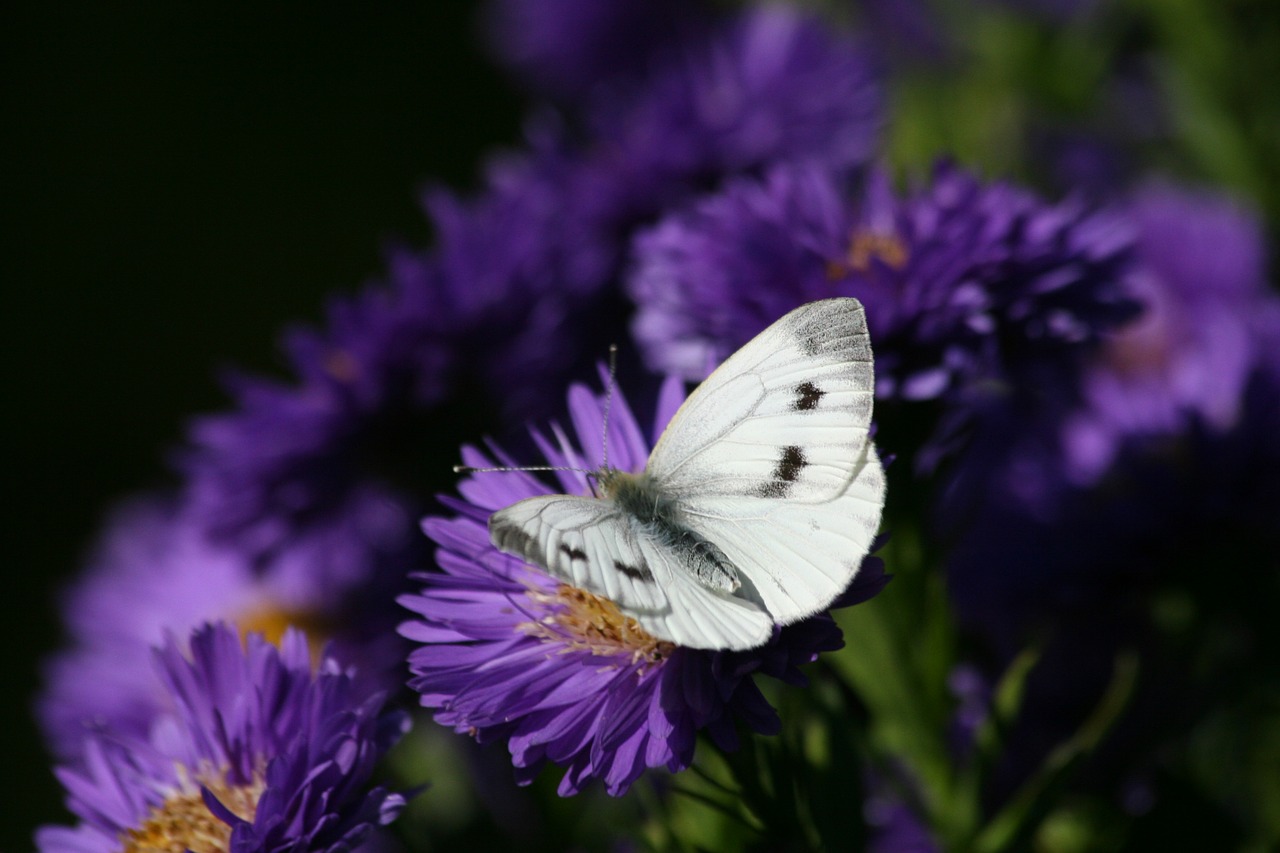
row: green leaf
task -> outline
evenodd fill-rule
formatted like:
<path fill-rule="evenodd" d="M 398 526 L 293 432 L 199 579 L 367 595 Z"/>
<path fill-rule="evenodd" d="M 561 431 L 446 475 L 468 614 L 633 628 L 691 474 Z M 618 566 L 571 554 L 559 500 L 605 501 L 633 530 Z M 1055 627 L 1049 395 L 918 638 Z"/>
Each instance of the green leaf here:
<path fill-rule="evenodd" d="M 1006 805 L 986 826 L 975 841 L 973 848 L 978 853 L 991 853 L 1023 847 L 1052 807 L 1058 795 L 1073 772 L 1097 747 L 1125 709 L 1133 692 L 1138 673 L 1138 659 L 1136 653 L 1124 652 L 1116 657 L 1111 681 L 1098 706 L 1075 734 L 1052 751 L 1043 764 Z"/>

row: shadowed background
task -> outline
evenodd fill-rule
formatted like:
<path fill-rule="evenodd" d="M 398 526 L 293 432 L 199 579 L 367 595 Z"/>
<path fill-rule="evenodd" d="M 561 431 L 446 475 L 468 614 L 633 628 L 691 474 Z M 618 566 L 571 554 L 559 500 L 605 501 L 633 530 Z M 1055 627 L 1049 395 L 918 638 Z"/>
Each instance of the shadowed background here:
<path fill-rule="evenodd" d="M 171 482 L 164 455 L 178 445 L 187 416 L 227 405 L 215 374 L 232 364 L 280 376 L 275 340 L 286 321 L 317 321 L 327 294 L 352 291 L 381 275 L 383 247 L 400 240 L 420 247 L 430 240 L 416 195 L 431 180 L 465 188 L 474 181 L 480 153 L 518 139 L 521 103 L 480 51 L 473 4 L 211 7 L 142 2 L 56 5 L 22 2 L 3 12 L 3 112 L 6 131 L 4 257 L 7 494 L 4 689 L 1 753 L 6 775 L 0 850 L 29 849 L 33 826 L 68 818 L 30 713 L 41 656 L 59 643 L 56 590 L 75 570 L 105 511 L 117 497 Z"/>

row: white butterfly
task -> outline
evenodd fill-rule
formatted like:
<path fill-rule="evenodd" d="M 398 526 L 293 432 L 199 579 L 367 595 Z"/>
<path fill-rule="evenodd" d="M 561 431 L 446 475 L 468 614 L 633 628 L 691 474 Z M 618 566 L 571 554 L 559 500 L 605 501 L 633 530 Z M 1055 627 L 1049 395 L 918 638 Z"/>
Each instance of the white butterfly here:
<path fill-rule="evenodd" d="M 827 607 L 850 583 L 878 530 L 885 492 L 883 472 L 868 434 L 873 402 L 873 363 L 863 308 L 855 298 L 834 298 L 808 303 L 788 313 L 730 357 L 687 397 L 655 446 L 642 473 L 632 474 L 604 466 L 593 473 L 599 497 L 551 495 L 528 498 L 492 514 L 487 525 L 495 547 L 545 568 L 556 578 L 612 601 L 651 635 L 683 646 L 704 649 L 748 649 L 765 643 L 775 625 L 798 621 Z"/>

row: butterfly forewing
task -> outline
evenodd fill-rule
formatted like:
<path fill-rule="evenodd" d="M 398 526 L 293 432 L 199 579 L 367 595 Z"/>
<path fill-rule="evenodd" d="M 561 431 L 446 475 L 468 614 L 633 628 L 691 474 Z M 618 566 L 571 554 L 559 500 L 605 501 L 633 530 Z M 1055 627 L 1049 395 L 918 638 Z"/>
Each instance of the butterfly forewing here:
<path fill-rule="evenodd" d="M 677 412 L 650 457 L 647 469 L 665 491 L 682 499 L 704 496 L 760 497 L 805 503 L 827 501 L 841 494 L 860 463 L 868 438 L 874 383 L 871 351 L 862 307 L 856 299 L 829 299 L 798 307 L 741 348 L 698 386 Z"/>
<path fill-rule="evenodd" d="M 659 610 L 668 606 L 666 593 L 649 571 L 634 535 L 632 525 L 613 503 L 595 498 L 564 495 L 548 495 L 525 499 L 491 515 L 488 524 L 491 539 L 500 550 L 520 556 L 549 570 L 554 576 L 591 593 L 608 598 L 625 607 Z"/>
<path fill-rule="evenodd" d="M 688 527 L 715 544 L 738 569 L 741 586 L 738 594 L 762 605 L 781 625 L 800 620 L 826 607 L 847 587 L 868 552 L 879 525 L 885 489 L 882 467 L 869 444 L 845 490 L 833 499 L 816 504 L 756 497 L 693 498 L 684 505 L 684 520 Z"/>

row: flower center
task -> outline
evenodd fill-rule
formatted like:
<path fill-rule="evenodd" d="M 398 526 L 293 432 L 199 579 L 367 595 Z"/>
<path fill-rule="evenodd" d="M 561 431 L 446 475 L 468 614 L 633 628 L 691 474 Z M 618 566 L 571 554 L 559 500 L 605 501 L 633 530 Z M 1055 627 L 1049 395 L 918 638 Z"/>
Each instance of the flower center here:
<path fill-rule="evenodd" d="M 324 646 L 332 633 L 321 617 L 312 612 L 268 606 L 253 610 L 238 617 L 236 621 L 242 640 L 250 633 L 261 633 L 266 641 L 279 648 L 286 630 L 291 626 L 306 631 L 313 668 L 321 660 Z"/>
<path fill-rule="evenodd" d="M 348 351 L 336 349 L 328 353 L 323 361 L 324 368 L 336 381 L 346 384 L 353 384 L 360 375 L 360 368 L 358 362 Z"/>
<path fill-rule="evenodd" d="M 1137 319 L 1108 342 L 1104 351 L 1104 357 L 1112 370 L 1124 376 L 1138 376 L 1159 374 L 1167 369 L 1172 357 L 1171 332 L 1167 321 L 1158 310 L 1148 309 L 1147 314 Z"/>
<path fill-rule="evenodd" d="M 852 236 L 847 255 L 843 260 L 828 262 L 828 276 L 833 279 L 840 278 L 851 272 L 864 273 L 871 269 L 872 260 L 878 260 L 895 270 L 901 270 L 908 262 L 908 253 L 905 244 L 895 234 L 870 231 L 856 231 Z"/>
<path fill-rule="evenodd" d="M 676 647 L 673 643 L 653 637 L 632 618 L 622 613 L 614 602 L 566 584 L 561 584 L 552 592 L 530 590 L 528 596 L 550 612 L 537 622 L 522 623 L 519 627 L 534 637 L 566 644 L 568 648 L 602 656 L 626 655 L 632 658 L 633 662 L 646 661 L 654 665 L 670 657 Z"/>
<path fill-rule="evenodd" d="M 225 853 L 229 851 L 232 827 L 211 813 L 204 802 L 198 785 L 187 784 L 167 798 L 163 804 L 156 806 L 138 827 L 122 833 L 121 840 L 123 853 L 182 853 L 189 850 L 193 853 Z M 253 820 L 258 800 L 266 786 L 259 775 L 249 785 L 228 785 L 222 774 L 214 773 L 201 781 L 219 801 L 237 816 L 245 820 Z"/>

